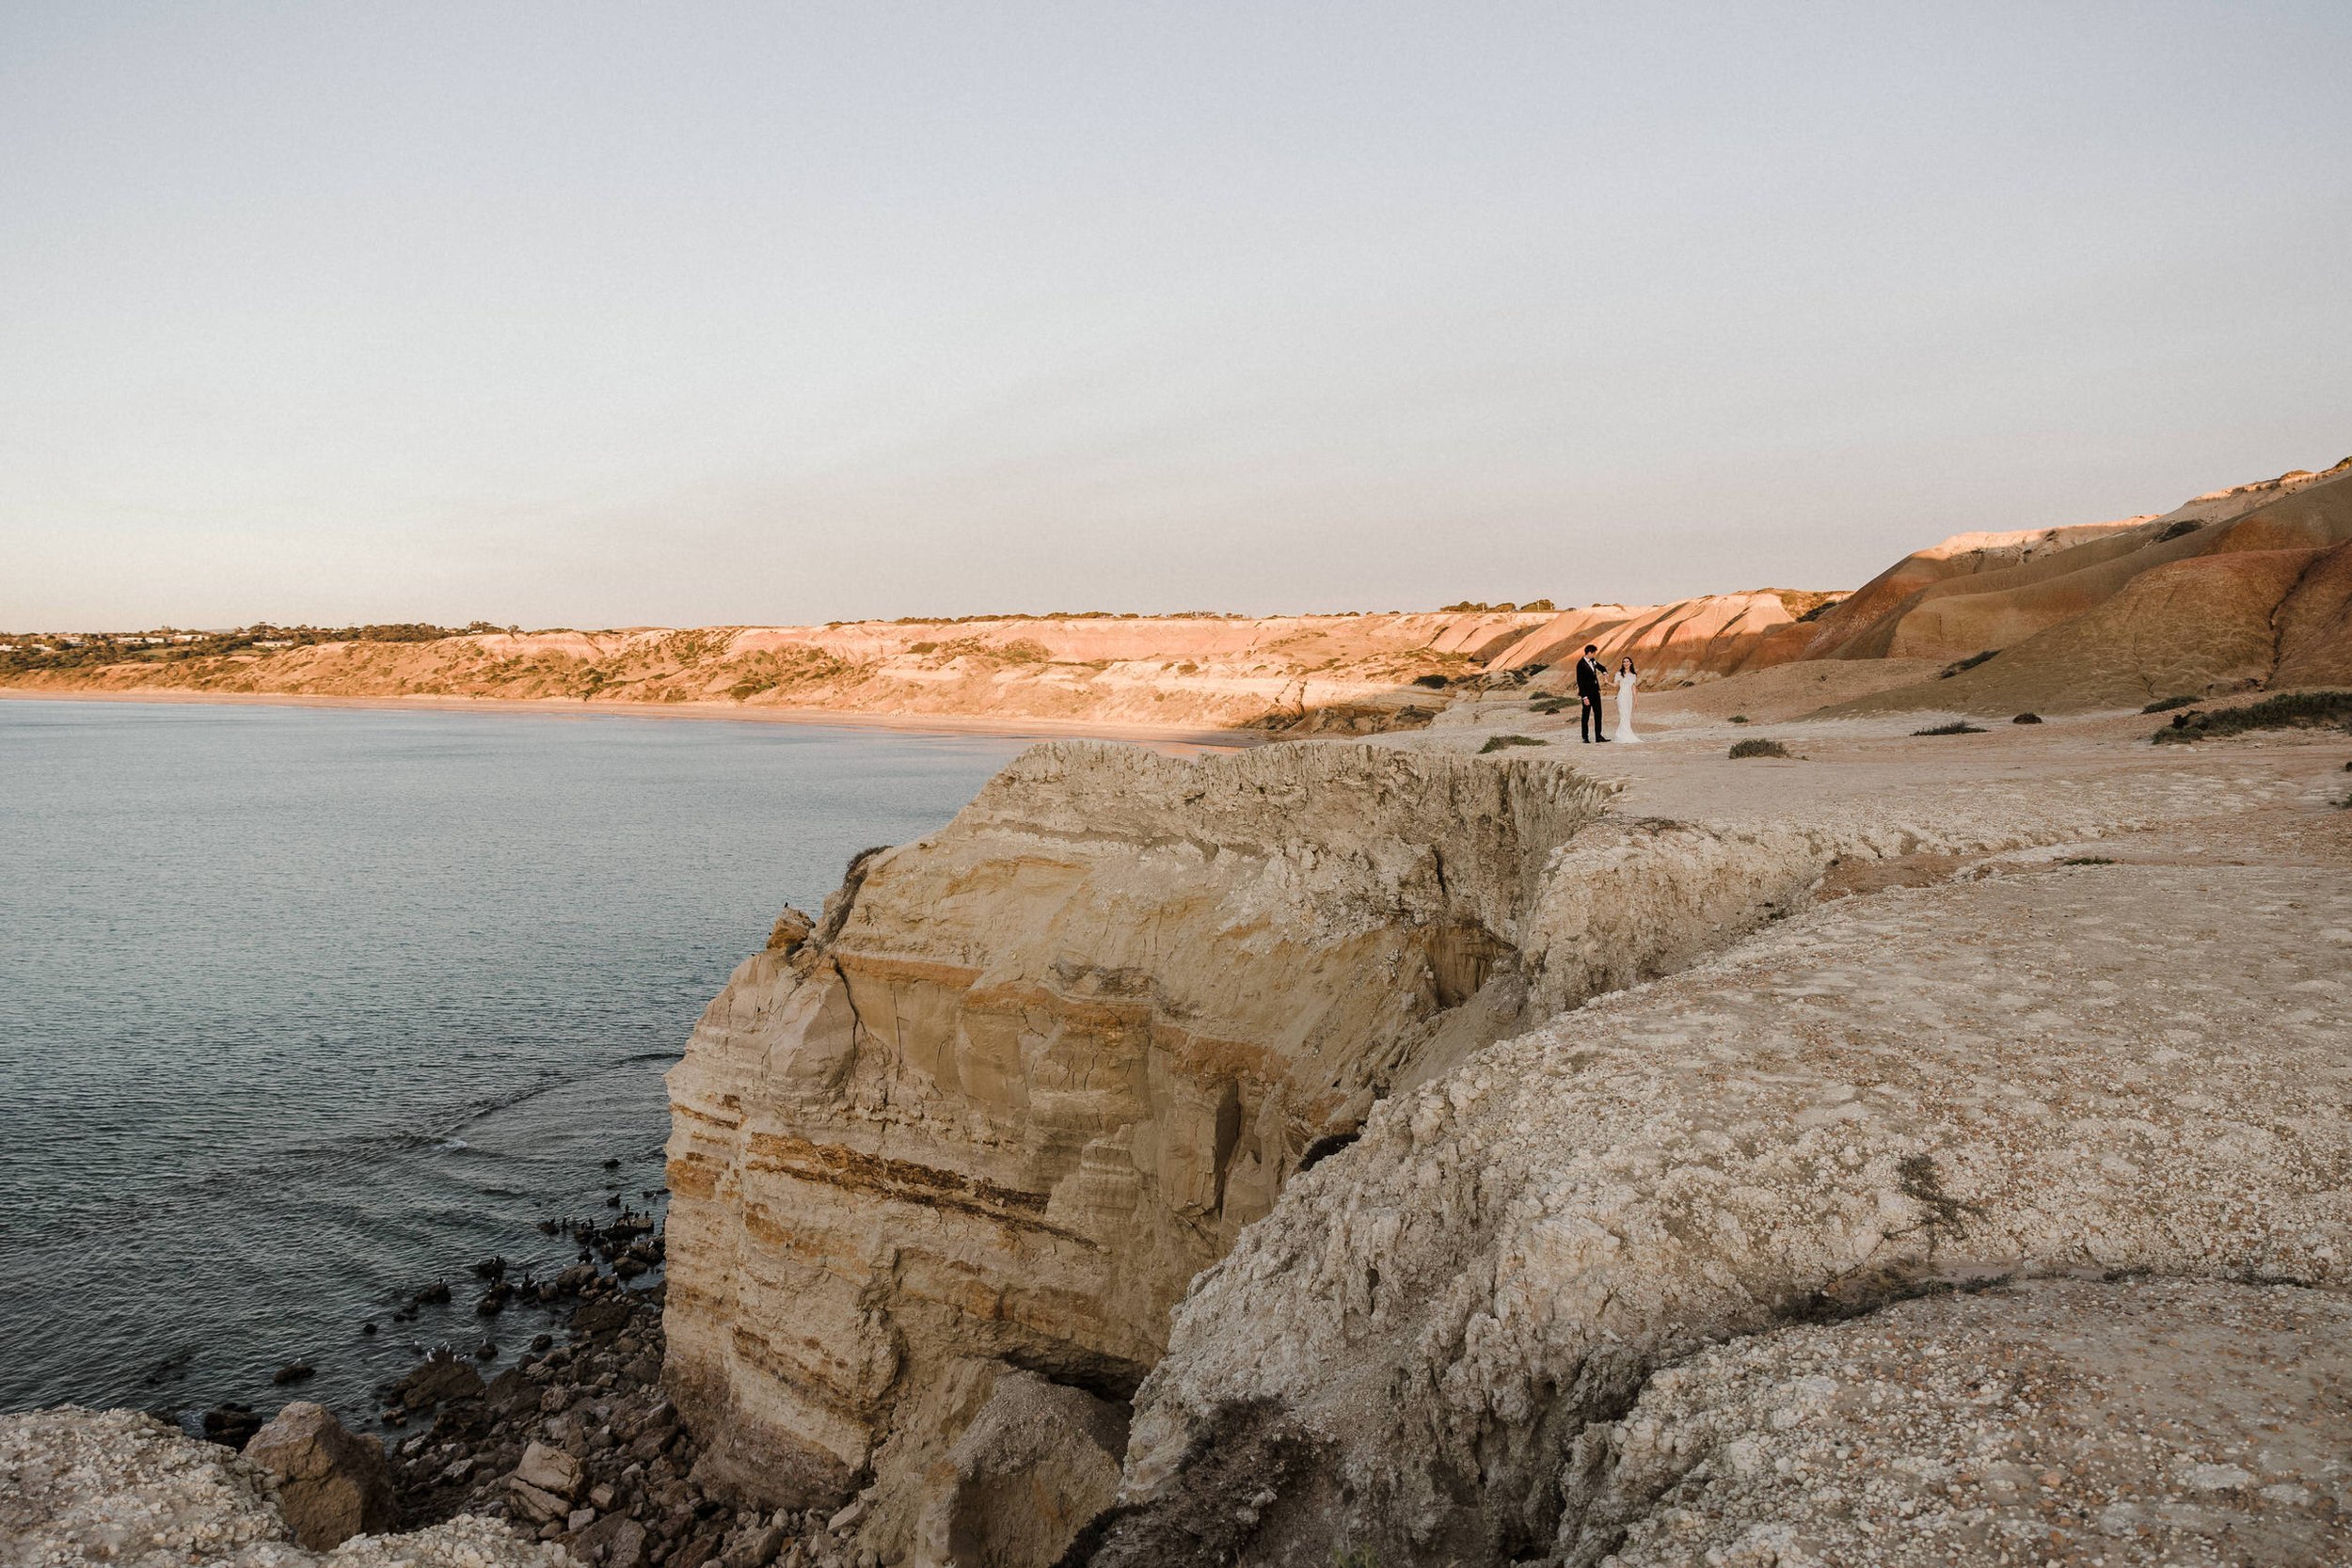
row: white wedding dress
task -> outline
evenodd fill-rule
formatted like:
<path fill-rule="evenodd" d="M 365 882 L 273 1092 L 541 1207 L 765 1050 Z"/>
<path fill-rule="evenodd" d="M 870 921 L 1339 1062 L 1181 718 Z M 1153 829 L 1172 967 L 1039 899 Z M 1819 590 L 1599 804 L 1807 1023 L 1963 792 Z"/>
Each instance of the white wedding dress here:
<path fill-rule="evenodd" d="M 1617 730 L 1613 739 L 1629 743 L 1639 743 L 1641 737 L 1634 732 L 1632 717 L 1638 674 L 1620 672 L 1616 677 Z"/>

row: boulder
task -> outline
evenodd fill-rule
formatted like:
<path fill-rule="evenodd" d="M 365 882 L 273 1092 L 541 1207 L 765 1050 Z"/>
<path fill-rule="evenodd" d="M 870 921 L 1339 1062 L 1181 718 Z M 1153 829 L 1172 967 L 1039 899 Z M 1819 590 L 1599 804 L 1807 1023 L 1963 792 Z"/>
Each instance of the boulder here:
<path fill-rule="evenodd" d="M 400 1401 L 410 1409 L 421 1408 L 448 1401 L 481 1397 L 485 1387 L 478 1372 L 465 1361 L 444 1352 L 437 1351 L 408 1374 L 399 1385 Z"/>
<path fill-rule="evenodd" d="M 201 1418 L 203 1433 L 207 1439 L 231 1449 L 242 1449 L 263 1423 L 258 1414 L 248 1405 L 231 1402 L 222 1404 L 205 1412 Z"/>
<path fill-rule="evenodd" d="M 1126 1413 L 1117 1406 L 1026 1371 L 1009 1370 L 997 1377 L 988 1402 L 951 1449 L 947 1475 L 935 1479 L 913 1554 L 917 1568 L 1046 1568 L 1059 1560 L 1082 1527 L 1116 1500 L 1127 1432 Z"/>
<path fill-rule="evenodd" d="M 604 1568 L 646 1568 L 648 1538 L 644 1526 L 625 1514 L 608 1514 L 576 1534 L 569 1546 L 574 1560 Z"/>
<path fill-rule="evenodd" d="M 582 1335 L 593 1335 L 616 1330 L 626 1325 L 630 1319 L 630 1304 L 625 1297 L 615 1296 L 585 1304 L 576 1310 L 571 1321 L 572 1330 Z"/>
<path fill-rule="evenodd" d="M 281 1479 L 278 1497 L 290 1528 L 300 1544 L 316 1551 L 330 1549 L 355 1535 L 383 1533 L 395 1526 L 397 1515 L 389 1465 L 379 1440 L 347 1432 L 331 1413 L 315 1402 L 297 1402 L 285 1406 L 246 1444 L 245 1457 Z"/>
<path fill-rule="evenodd" d="M 562 1449 L 533 1440 L 527 1446 L 514 1474 L 516 1480 L 570 1503 L 580 1497 L 584 1480 L 582 1465 L 579 1460 Z"/>
<path fill-rule="evenodd" d="M 559 1524 L 568 1516 L 569 1507 L 564 1499 L 510 1476 L 507 1486 L 509 1506 L 516 1516 L 534 1525 Z"/>

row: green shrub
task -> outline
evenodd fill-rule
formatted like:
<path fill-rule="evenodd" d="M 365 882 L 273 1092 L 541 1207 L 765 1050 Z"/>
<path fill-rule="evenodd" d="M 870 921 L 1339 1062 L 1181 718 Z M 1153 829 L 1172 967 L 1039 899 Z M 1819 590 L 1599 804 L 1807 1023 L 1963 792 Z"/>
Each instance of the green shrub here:
<path fill-rule="evenodd" d="M 2170 727 L 2154 733 L 2151 742 L 2183 744 L 2263 729 L 2336 727 L 2352 730 L 2352 690 L 2322 689 L 2284 692 L 2239 708 L 2177 713 Z"/>
<path fill-rule="evenodd" d="M 1755 736 L 1736 743 L 1729 750 L 1729 757 L 1735 760 L 1755 757 L 1793 759 L 1793 754 L 1778 740 Z"/>
<path fill-rule="evenodd" d="M 2093 856 L 2069 858 L 2059 861 L 2058 864 L 2064 866 L 2094 866 L 2110 865 L 2118 863 L 2109 858 Z"/>
<path fill-rule="evenodd" d="M 2177 694 L 2153 701 L 2139 710 L 2144 714 L 2163 713 L 2193 705 L 2199 699 L 2185 694 Z"/>
<path fill-rule="evenodd" d="M 1912 732 L 1916 736 L 1987 733 L 1983 727 L 1971 724 L 1963 721 Z"/>
<path fill-rule="evenodd" d="M 1738 714 L 1731 715 L 1728 721 L 1735 724 L 1745 724 L 1750 722 L 1748 716 Z"/>
<path fill-rule="evenodd" d="M 1481 755 L 1514 747 L 1546 746 L 1546 740 L 1515 734 L 1490 736 L 1480 749 Z"/>

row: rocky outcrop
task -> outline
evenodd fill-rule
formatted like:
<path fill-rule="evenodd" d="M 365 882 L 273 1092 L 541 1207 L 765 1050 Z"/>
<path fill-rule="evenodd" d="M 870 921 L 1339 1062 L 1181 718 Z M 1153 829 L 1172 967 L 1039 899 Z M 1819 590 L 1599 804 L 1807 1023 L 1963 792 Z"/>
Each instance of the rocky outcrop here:
<path fill-rule="evenodd" d="M 243 1447 L 244 1457 L 278 1478 L 278 1504 L 296 1541 L 313 1550 L 328 1550 L 355 1535 L 382 1533 L 391 1528 L 397 1520 L 389 1468 L 380 1440 L 349 1433 L 330 1412 L 315 1402 L 298 1402 L 286 1405 Z"/>
<path fill-rule="evenodd" d="M 1361 1547 L 1384 1560 L 1592 1561 L 1598 1528 L 1628 1536 L 1680 1481 L 1644 1473 L 1619 1420 L 1657 1371 L 1725 1338 L 1867 1311 L 1906 1295 L 2008 1277 L 2150 1273 L 2199 1281 L 2290 1280 L 2340 1291 L 2352 1284 L 2352 1092 L 2341 1027 L 2352 895 L 2336 868 L 2099 866 L 2016 876 L 1830 905 L 1684 974 L 1599 1001 L 1379 1107 L 1355 1147 L 1300 1178 L 1180 1306 L 1168 1353 L 1138 1396 L 1121 1513 L 1092 1547 L 1094 1564 L 1319 1561 Z M 2327 1524 L 2298 1500 L 2264 1513 L 2316 1562 Z M 1926 1424 L 1977 1423 L 1976 1386 L 1957 1381 Z M 1884 1443 L 1834 1453 L 1873 1472 L 1910 1451 L 1891 1428 Z M 1192 1520 L 1224 1519 L 1223 1555 L 1188 1546 Z M 2329 1417 L 2323 1399 L 2286 1417 L 2308 1444 Z M 1692 1560 L 1661 1503 L 1662 1560 Z M 2329 1484 L 2347 1486 L 2340 1443 L 2334 1469 L 2280 1462 Z M 1692 1469 L 1688 1485 L 1730 1494 L 1739 1479 Z M 1808 1505 L 1786 1487 L 1751 1522 Z M 2160 1378 L 2197 1360 L 2192 1345 L 2168 1352 Z M 2322 1332 L 2342 1314 L 2326 1304 L 2300 1319 Z M 2265 1470 L 2216 1449 L 2200 1461 Z"/>
<path fill-rule="evenodd" d="M 66 1568 L 101 1563 L 148 1568 L 200 1563 L 215 1568 L 564 1568 L 561 1549 L 521 1541 L 501 1523 L 467 1516 L 406 1534 L 373 1535 L 347 1541 L 326 1557 L 296 1544 L 272 1472 L 219 1445 L 191 1439 L 151 1417 L 129 1411 L 94 1412 L 69 1407 L 0 1417 L 0 1562 Z"/>
<path fill-rule="evenodd" d="M 1369 1105 L 1524 1023 L 1532 1001 L 1589 989 L 1591 966 L 1535 953 L 1537 930 L 1604 919 L 1585 900 L 1608 866 L 1572 898 L 1548 897 L 1557 856 L 1598 814 L 1608 791 L 1560 765 L 1348 747 L 1289 746 L 1188 763 L 1123 748 L 1057 742 L 1025 753 L 938 835 L 860 862 L 808 939 L 747 959 L 698 1026 L 672 1082 L 668 1382 L 714 1444 L 704 1473 L 784 1502 L 837 1497 L 870 1465 L 882 1482 L 874 1528 L 899 1544 L 914 1532 L 919 1478 L 970 1411 L 942 1408 L 956 1366 L 1005 1362 L 1116 1402 L 1161 1354 L 1171 1307 L 1293 1175 L 1353 1135 Z"/>
<path fill-rule="evenodd" d="M 1015 1369 L 995 1376 L 987 1402 L 956 1438 L 944 1467 L 925 1478 L 923 1511 L 912 1557 L 915 1568 L 1025 1568 L 1059 1561 L 1080 1528 L 1116 1502 L 1127 1436 L 1126 1412 L 1077 1390 Z"/>

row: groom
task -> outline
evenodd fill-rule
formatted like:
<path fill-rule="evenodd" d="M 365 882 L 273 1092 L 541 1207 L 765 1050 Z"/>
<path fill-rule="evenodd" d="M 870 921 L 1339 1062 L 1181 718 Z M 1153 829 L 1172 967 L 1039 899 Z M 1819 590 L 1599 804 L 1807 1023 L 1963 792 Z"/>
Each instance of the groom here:
<path fill-rule="evenodd" d="M 1580 700 L 1580 735 L 1585 742 L 1606 742 L 1611 738 L 1604 734 L 1601 689 L 1602 665 L 1597 657 L 1597 645 L 1588 643 L 1575 668 L 1575 678 Z"/>

